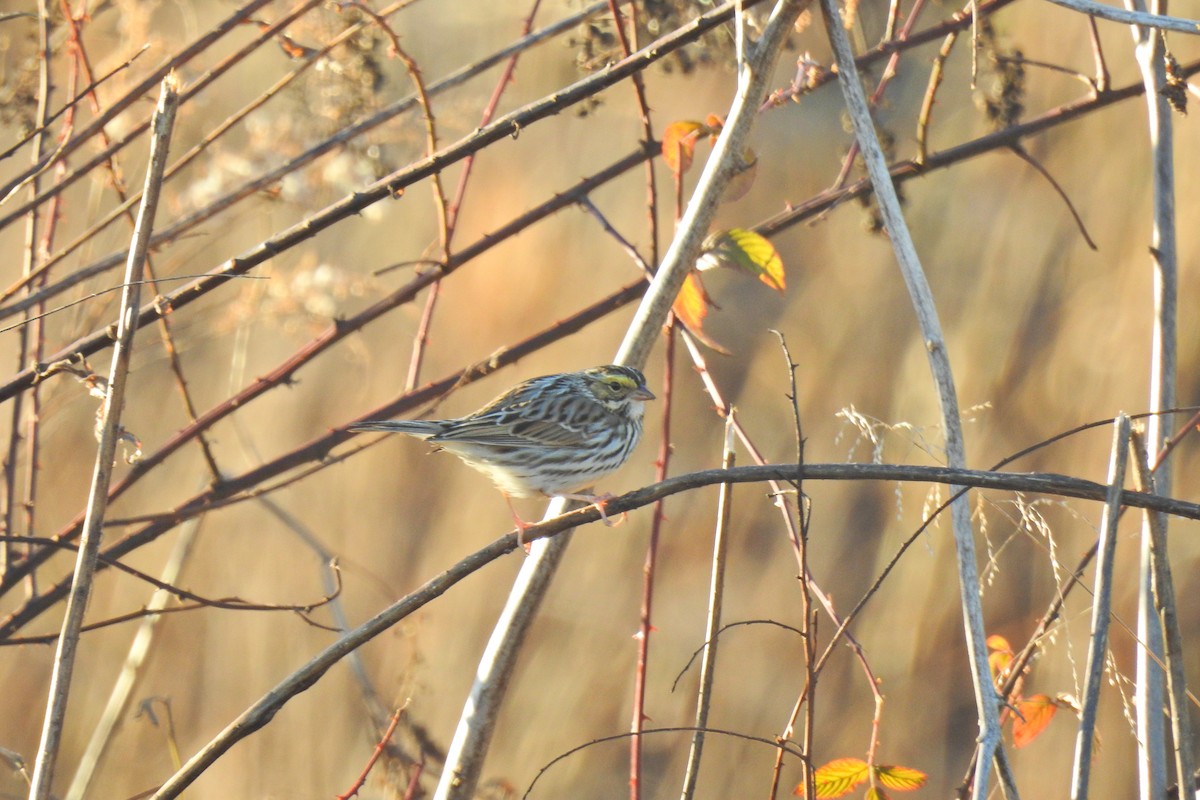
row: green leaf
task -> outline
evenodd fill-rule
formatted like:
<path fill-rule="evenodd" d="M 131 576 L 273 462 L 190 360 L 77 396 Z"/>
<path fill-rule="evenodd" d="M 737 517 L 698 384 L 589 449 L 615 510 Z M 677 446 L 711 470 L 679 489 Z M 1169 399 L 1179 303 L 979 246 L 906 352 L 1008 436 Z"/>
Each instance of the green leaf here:
<path fill-rule="evenodd" d="M 756 277 L 772 288 L 782 292 L 786 287 L 783 262 L 776 250 L 769 240 L 757 233 L 747 229 L 736 228 L 710 236 L 706 241 L 698 267 L 702 270 L 720 266 L 727 266 L 739 269 Z"/>

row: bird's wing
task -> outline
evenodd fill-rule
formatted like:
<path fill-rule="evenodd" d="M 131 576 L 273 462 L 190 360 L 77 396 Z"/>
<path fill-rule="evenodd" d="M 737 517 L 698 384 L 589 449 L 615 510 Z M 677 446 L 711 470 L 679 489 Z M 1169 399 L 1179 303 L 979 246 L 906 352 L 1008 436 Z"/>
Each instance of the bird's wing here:
<path fill-rule="evenodd" d="M 454 442 L 496 447 L 526 447 L 530 448 L 575 447 L 585 445 L 586 439 L 581 430 L 558 422 L 543 420 L 518 420 L 497 424 L 496 419 L 484 418 L 464 420 L 429 439 L 433 443 Z"/>

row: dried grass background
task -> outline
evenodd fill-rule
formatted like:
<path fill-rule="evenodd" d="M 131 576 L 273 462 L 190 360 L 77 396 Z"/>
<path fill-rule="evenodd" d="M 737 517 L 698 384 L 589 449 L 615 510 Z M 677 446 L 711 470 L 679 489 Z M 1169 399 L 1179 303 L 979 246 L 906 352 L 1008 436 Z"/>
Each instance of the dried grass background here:
<path fill-rule="evenodd" d="M 1152 308 L 1145 102 L 1137 97 L 1025 140 L 1025 146 L 1062 184 L 1099 246 L 1091 252 L 1051 187 L 1014 154 L 997 151 L 905 183 L 906 214 L 940 308 L 967 423 L 968 460 L 978 468 L 1078 424 L 1146 408 Z M 938 414 L 922 343 L 887 239 L 864 231 L 865 210 L 853 202 L 772 238 L 788 269 L 785 296 L 731 273 L 705 281 L 718 304 L 706 328 L 734 354 L 708 356 L 712 372 L 770 462 L 795 459 L 785 363 L 770 328 L 782 331 L 800 363 L 798 400 L 810 462 L 941 463 Z M 643 563 L 651 513 L 647 508 L 620 527 L 579 530 L 514 676 L 485 773 L 489 796 L 523 792 L 540 768 L 573 745 L 628 731 Z M 171 317 L 196 407 L 206 410 L 275 366 L 321 330 L 410 279 L 412 267 L 373 277 L 375 269 L 426 256 L 437 227 L 427 181 L 340 223 Z M 512 526 L 502 497 L 479 475 L 407 438 L 395 437 L 270 495 L 341 561 L 345 610 L 354 625 Z M 977 736 L 947 520 L 909 551 L 854 627 L 886 694 L 880 759 L 928 771 L 927 797 L 946 797 L 961 780 Z M 636 267 L 588 213 L 568 207 L 447 277 L 429 338 L 422 383 L 479 361 L 638 278 Z M 165 616 L 134 699 L 166 698 L 183 759 L 336 636 L 291 614 L 204 609 Z M 371 28 L 249 118 L 166 186 L 158 227 L 412 90 L 380 30 Z M 213 451 L 223 472 L 235 475 L 362 415 L 400 393 L 423 303 L 419 299 L 354 335 L 213 429 Z M 353 675 L 343 665 L 285 707 L 268 727 L 232 749 L 187 792 L 188 798 L 319 798 L 345 791 L 379 739 Z M 475 576 L 361 651 L 372 684 L 444 748 L 521 557 L 515 554 Z M 479 153 L 454 242 L 460 248 L 635 148 L 641 132 L 628 81 L 605 91 L 584 117 L 569 109 Z M 1095 538 L 1100 505 L 978 491 L 975 495 L 988 630 L 1023 644 L 1064 576 Z M 414 109 L 155 252 L 159 276 L 198 275 L 424 153 L 424 127 Z M 691 724 L 697 670 L 670 686 L 702 639 L 716 489 L 668 499 L 657 577 L 647 709 L 651 728 Z M 204 596 L 296 605 L 321 598 L 321 559 L 263 505 L 251 500 L 206 514 L 179 585 Z M 923 517 L 936 488 L 807 482 L 813 505 L 811 564 L 816 580 L 848 611 Z M 750 226 L 828 187 L 849 144 L 833 84 L 760 117 L 753 137 L 760 164 L 752 193 L 721 208 L 719 226 Z M 723 639 L 711 725 L 767 738 L 778 735 L 804 681 L 796 634 L 766 625 L 732 629 Z M 801 622 L 795 561 L 764 486 L 738 486 L 725 619 Z M 232 13 L 233 3 L 97 3 L 84 44 L 102 74 L 148 43 L 149 51 L 100 89 L 101 102 L 120 95 L 167 55 Z M 82 510 L 92 463 L 95 399 L 69 374 L 43 382 L 39 492 L 35 536 L 54 534 Z M 516 39 L 528 3 L 425 3 L 390 18 L 404 46 L 430 82 Z M 1195 313 L 1200 141 L 1193 118 L 1176 118 L 1180 250 L 1180 404 L 1196 402 L 1200 332 Z M 633 312 L 632 305 L 444 399 L 436 414 L 464 414 L 522 378 L 608 362 Z M 130 623 L 85 634 L 55 790 L 63 793 L 134 634 Z M 864 754 L 870 735 L 872 696 L 848 650 L 833 657 L 818 686 L 815 761 Z M 1102 699 L 1095 796 L 1132 796 L 1137 752 L 1127 712 L 1134 651 L 1132 632 L 1118 623 L 1111 639 L 1113 682 Z M 33 761 L 54 648 L 27 644 L 0 649 L 0 745 Z M 157 785 L 174 771 L 161 704 L 155 723 L 128 711 L 88 796 L 123 799 Z M 991 18 L 1000 41 L 1034 59 L 1092 71 L 1086 20 L 1055 5 L 1014 3 Z M 157 332 L 148 328 L 139 334 L 124 422 L 150 452 L 188 422 Z M 295 65 L 272 43 L 182 107 L 171 153 L 180 154 Z M 726 111 L 734 81 L 720 54 L 713 65 L 644 73 L 656 127 Z M 717 466 L 724 427 L 681 352 L 676 365 L 672 473 Z M 619 740 L 576 752 L 541 778 L 533 797 L 612 798 L 628 794 L 628 742 Z M 1091 598 L 1077 590 L 1026 686 L 1032 692 L 1081 694 Z M 716 735 L 707 740 L 700 798 L 765 796 L 774 750 Z M 930 138 L 937 150 L 990 130 L 975 102 L 992 86 L 990 63 L 972 91 L 967 37 L 951 55 Z M 213 480 L 195 444 L 172 457 L 109 509 L 114 519 L 168 511 Z M 506 112 L 578 79 L 579 29 L 524 53 L 500 107 Z M 1012 754 L 1019 783 L 1029 797 L 1066 796 L 1074 728 L 1065 712 L 1035 744 Z M 877 119 L 907 157 L 936 42 L 906 53 Z M 5 147 L 22 135 L 34 19 L 0 22 Z M 1011 469 L 1056 471 L 1103 482 L 1111 433 L 1102 427 L 1030 455 Z M 1186 642 L 1200 637 L 1200 531 L 1194 522 L 1172 522 L 1172 556 Z M 591 196 L 613 225 L 648 254 L 644 171 L 636 168 Z M 432 100 L 443 143 L 471 133 L 500 72 L 495 68 Z M 688 734 L 649 735 L 643 798 L 677 797 Z M 101 169 L 66 193 L 58 242 L 68 242 L 116 203 Z M 48 352 L 114 320 L 116 293 L 59 311 L 45 322 Z M 109 569 L 99 577 L 87 618 L 104 619 L 144 606 L 151 589 Z M 1118 548 L 1116 615 L 1134 625 L 1138 517 L 1128 514 Z M 651 403 L 645 440 L 627 467 L 600 488 L 616 492 L 651 482 L 663 408 Z M 1027 116 L 1087 93 L 1072 77 L 1028 67 Z M 1140 82 L 1127 27 L 1099 23 L 1114 87 Z M 295 41 L 315 47 L 343 29 L 352 15 L 317 6 L 287 30 Z M 119 222 L 63 263 L 63 274 L 127 247 L 130 229 Z M 820 24 L 798 33 L 773 85 L 786 86 L 800 51 L 830 63 Z M 407 773 L 399 760 L 384 760 L 360 796 L 402 797 Z M 19 278 L 25 233 L 15 222 L 0 231 L 4 286 Z M 179 72 L 185 83 L 258 32 L 245 25 Z M 1196 448 L 1187 440 L 1175 456 L 1175 496 L 1195 501 Z M 177 531 L 129 556 L 130 565 L 157 575 Z M 657 160 L 665 247 L 673 217 L 669 170 Z M 858 37 L 879 38 L 885 7 L 863 3 Z M 144 144 L 119 154 L 128 186 L 140 186 Z M 63 553 L 38 572 L 45 585 L 68 573 L 74 557 Z M 67 58 L 61 24 L 55 24 L 57 107 Z M 0 798 L 25 796 L 18 773 L 0 769 Z M 1169 45 L 1183 64 L 1197 58 L 1197 42 L 1172 34 Z M 12 330 L 2 333 L 3 373 L 19 369 Z M 58 302 L 117 284 L 116 272 L 93 279 Z M 60 606 L 19 633 L 57 632 Z M 114 133 L 149 116 L 150 100 L 117 118 Z M 539 26 L 577 9 L 554 1 L 539 12 Z M 5 181 L 29 163 L 21 151 L 0 165 Z M 664 371 L 661 346 L 646 369 L 656 389 Z M 0 616 L 24 602 L 20 588 L 0 598 Z M 923 25 L 959 10 L 947 3 L 926 10 Z M 291 6 L 276 1 L 254 16 L 274 21 Z M 800 777 L 793 760 L 783 774 L 788 793 Z M 853 407 L 878 443 L 847 417 Z M 442 175 L 450 192 L 462 166 Z"/>

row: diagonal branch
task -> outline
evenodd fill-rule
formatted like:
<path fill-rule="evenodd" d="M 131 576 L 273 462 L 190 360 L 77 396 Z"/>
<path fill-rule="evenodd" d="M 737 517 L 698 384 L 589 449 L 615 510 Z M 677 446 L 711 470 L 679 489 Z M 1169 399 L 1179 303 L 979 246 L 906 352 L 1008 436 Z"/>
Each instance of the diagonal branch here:
<path fill-rule="evenodd" d="M 859 79 L 848 37 L 841 23 L 836 0 L 822 0 L 821 4 L 827 32 L 839 67 L 840 83 L 883 220 L 917 316 L 937 391 L 943 423 L 947 458 L 951 467 L 966 468 L 965 447 L 953 375 L 945 342 L 931 292 L 904 217 Z M 968 500 L 964 494 L 951 504 L 951 512 L 958 564 L 959 583 L 980 733 L 981 756 L 973 793 L 975 800 L 987 797 L 992 756 L 1000 749 L 1000 731 L 996 693 L 990 675 L 973 535 Z M 1016 787 L 1007 787 L 1012 795 Z"/>

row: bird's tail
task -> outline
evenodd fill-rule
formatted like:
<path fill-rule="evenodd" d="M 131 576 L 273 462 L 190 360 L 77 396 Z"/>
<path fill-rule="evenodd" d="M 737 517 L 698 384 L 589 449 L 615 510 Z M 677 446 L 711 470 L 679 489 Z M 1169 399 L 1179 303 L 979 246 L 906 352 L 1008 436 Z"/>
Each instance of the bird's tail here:
<path fill-rule="evenodd" d="M 419 420 L 369 420 L 350 426 L 348 430 L 354 432 L 376 431 L 391 432 L 400 432 L 423 439 L 428 438 L 442 431 L 442 427 L 437 421 Z"/>

